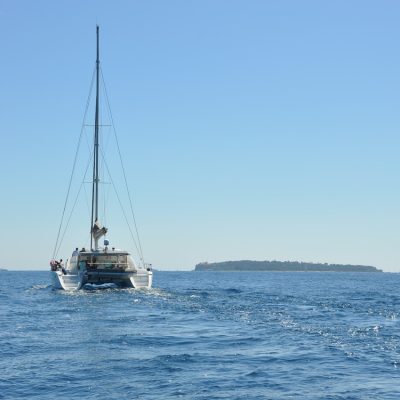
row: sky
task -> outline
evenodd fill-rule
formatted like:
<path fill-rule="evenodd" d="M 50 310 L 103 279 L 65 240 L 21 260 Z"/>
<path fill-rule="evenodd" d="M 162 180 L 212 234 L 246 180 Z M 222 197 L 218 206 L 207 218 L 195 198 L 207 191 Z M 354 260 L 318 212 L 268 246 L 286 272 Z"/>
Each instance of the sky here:
<path fill-rule="evenodd" d="M 389 272 L 400 272 L 400 96 L 400 3 L 396 1 L 294 1 L 221 0 L 183 1 L 2 1 L 0 5 L 0 119 L 1 239 L 0 267 L 24 270 L 47 269 L 53 253 L 95 63 L 95 26 L 99 23 L 101 65 L 126 172 L 145 260 L 156 268 L 168 270 L 191 270 L 199 262 L 250 259 L 373 265 Z M 67 258 L 75 247 L 86 246 L 90 224 L 85 200 L 73 218 L 57 257 Z M 132 248 L 129 232 L 122 228 L 124 218 L 112 216 L 116 204 L 115 199 L 105 217 L 111 243 L 117 247 Z M 93 124 L 93 112 L 90 106 L 85 124 Z M 89 125 L 83 142 L 92 140 Z M 109 182 L 103 184 L 104 192 L 111 192 Z M 78 184 L 86 179 L 77 173 Z M 85 157 L 78 166 L 85 166 Z"/>

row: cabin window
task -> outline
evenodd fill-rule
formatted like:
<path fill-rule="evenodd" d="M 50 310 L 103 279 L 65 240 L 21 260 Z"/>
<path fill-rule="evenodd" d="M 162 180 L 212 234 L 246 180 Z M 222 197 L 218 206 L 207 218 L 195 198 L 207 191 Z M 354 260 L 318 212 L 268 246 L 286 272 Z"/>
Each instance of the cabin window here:
<path fill-rule="evenodd" d="M 130 257 L 127 257 L 127 261 L 129 269 L 133 269 L 137 268 L 135 266 L 135 264 L 133 260 L 132 257 L 128 256 Z"/>
<path fill-rule="evenodd" d="M 119 255 L 118 258 L 118 263 L 119 263 L 121 267 L 126 268 L 127 266 L 127 256 L 125 255 Z"/>
<path fill-rule="evenodd" d="M 71 270 L 75 270 L 77 267 L 77 258 L 78 257 L 74 256 L 72 257 L 71 258 L 69 264 L 69 269 Z"/>
<path fill-rule="evenodd" d="M 112 269 L 116 268 L 118 263 L 118 259 L 117 256 L 113 255 L 101 255 L 103 256 L 99 256 L 97 261 L 99 270 L 100 269 Z"/>
<path fill-rule="evenodd" d="M 128 265 L 128 260 L 127 255 L 119 254 L 95 254 L 97 255 L 80 256 L 78 266 L 79 270 L 94 269 L 98 269 L 102 270 L 107 269 L 111 270 L 114 269 L 126 269 Z"/>
<path fill-rule="evenodd" d="M 85 270 L 88 268 L 95 268 L 94 264 L 93 266 L 93 261 L 91 256 L 81 255 L 79 258 L 79 264 L 78 262 L 79 270 Z"/>
<path fill-rule="evenodd" d="M 87 263 L 86 260 L 80 260 L 79 262 L 78 269 L 83 271 L 86 270 Z"/>

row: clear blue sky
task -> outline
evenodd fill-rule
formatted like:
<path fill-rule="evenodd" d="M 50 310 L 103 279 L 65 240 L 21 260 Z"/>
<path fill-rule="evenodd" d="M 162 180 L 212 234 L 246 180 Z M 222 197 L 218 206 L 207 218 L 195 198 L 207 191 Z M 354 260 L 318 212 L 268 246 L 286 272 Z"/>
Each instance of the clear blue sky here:
<path fill-rule="evenodd" d="M 365 264 L 400 273 L 400 3 L 396 1 L 150 1 L 2 1 L 0 8 L 0 116 L 1 240 L 0 267 L 15 269 L 47 269 L 53 249 L 95 59 L 95 25 L 100 24 L 102 68 L 134 198 L 135 210 L 146 260 L 163 269 L 192 269 L 197 262 L 243 259 L 268 259 Z M 60 256 L 66 258 L 87 230 L 88 221 L 83 220 L 74 240 L 67 241 Z M 110 239 L 118 245 L 128 243 L 127 237 L 113 237 L 113 222 L 109 217 Z"/>

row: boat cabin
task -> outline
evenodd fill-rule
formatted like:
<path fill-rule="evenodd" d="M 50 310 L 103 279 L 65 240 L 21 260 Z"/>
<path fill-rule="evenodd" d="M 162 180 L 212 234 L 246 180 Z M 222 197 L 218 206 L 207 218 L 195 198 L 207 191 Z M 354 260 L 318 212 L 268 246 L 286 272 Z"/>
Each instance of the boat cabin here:
<path fill-rule="evenodd" d="M 74 251 L 69 261 L 68 270 L 73 271 L 112 271 L 116 272 L 135 271 L 136 267 L 132 258 L 128 252 L 115 250 L 109 251 Z"/>

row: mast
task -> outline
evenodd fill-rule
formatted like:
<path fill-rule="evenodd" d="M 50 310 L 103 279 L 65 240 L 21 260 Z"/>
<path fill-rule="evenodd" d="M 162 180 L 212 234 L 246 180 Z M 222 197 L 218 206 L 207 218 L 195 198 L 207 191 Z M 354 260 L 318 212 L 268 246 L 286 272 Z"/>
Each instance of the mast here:
<path fill-rule="evenodd" d="M 93 237 L 96 229 L 96 225 L 98 221 L 98 194 L 99 172 L 99 162 L 98 158 L 99 152 L 99 67 L 100 63 L 99 56 L 99 27 L 97 24 L 96 29 L 96 47 L 97 51 L 96 62 L 96 99 L 95 120 L 94 143 L 93 168 L 92 198 L 91 226 L 91 250 L 93 247 L 93 239 L 95 239 L 95 250 L 97 250 L 98 244 L 97 246 L 98 239 Z"/>

